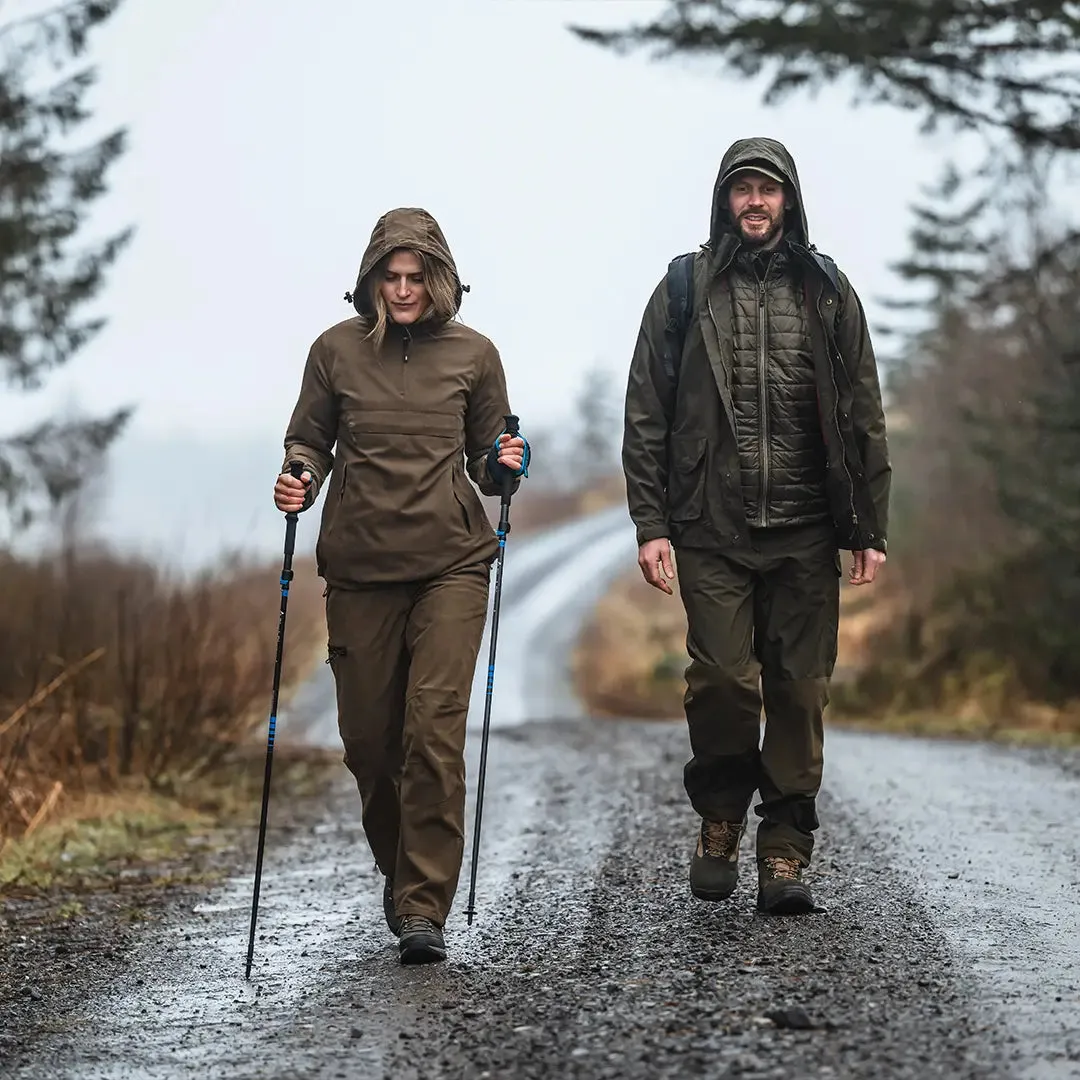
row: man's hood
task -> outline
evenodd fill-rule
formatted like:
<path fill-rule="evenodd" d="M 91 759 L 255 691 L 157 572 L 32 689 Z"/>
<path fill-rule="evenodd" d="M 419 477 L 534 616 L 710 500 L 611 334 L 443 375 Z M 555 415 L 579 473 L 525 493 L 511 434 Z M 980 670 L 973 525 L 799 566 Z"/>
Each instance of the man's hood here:
<path fill-rule="evenodd" d="M 352 300 L 354 307 L 361 316 L 371 317 L 375 314 L 370 303 L 366 279 L 384 257 L 394 250 L 400 248 L 413 249 L 440 260 L 450 269 L 457 285 L 457 295 L 454 313 L 459 309 L 464 290 L 452 255 L 442 230 L 433 216 L 424 209 L 408 207 L 390 210 L 377 220 L 362 259 Z"/>
<path fill-rule="evenodd" d="M 732 169 L 760 162 L 785 177 L 794 197 L 794 206 L 785 213 L 784 236 L 809 245 L 809 235 L 800 182 L 794 160 L 784 145 L 776 140 L 765 138 L 750 138 L 735 141 L 727 150 L 722 160 L 714 186 L 710 231 L 711 246 L 716 250 L 723 236 L 735 232 L 729 211 L 724 179 Z"/>

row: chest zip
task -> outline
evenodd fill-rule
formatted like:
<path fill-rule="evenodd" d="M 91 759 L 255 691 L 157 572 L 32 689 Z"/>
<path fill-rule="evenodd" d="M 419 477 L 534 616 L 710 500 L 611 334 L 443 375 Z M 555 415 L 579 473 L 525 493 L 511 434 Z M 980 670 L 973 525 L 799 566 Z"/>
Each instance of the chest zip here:
<path fill-rule="evenodd" d="M 769 502 L 771 495 L 771 481 L 769 375 L 768 369 L 769 357 L 767 295 L 767 283 L 772 265 L 773 256 L 770 251 L 762 273 L 754 260 L 754 267 L 758 285 L 757 334 L 758 351 L 757 360 L 759 425 L 758 423 L 760 461 L 758 521 L 766 528 L 769 524 Z"/>

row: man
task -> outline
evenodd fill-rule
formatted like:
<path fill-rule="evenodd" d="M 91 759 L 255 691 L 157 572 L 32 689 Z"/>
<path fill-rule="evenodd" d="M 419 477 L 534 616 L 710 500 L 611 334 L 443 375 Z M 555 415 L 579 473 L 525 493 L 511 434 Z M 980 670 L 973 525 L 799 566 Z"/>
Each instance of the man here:
<path fill-rule="evenodd" d="M 690 870 L 691 891 L 703 901 L 726 900 L 737 886 L 739 846 L 751 802 L 757 790 L 758 909 L 771 913 L 806 913 L 815 907 L 802 873 L 812 859 L 823 758 L 823 716 L 836 657 L 842 548 L 852 551 L 851 585 L 871 583 L 885 558 L 890 468 L 876 363 L 860 299 L 836 265 L 811 247 L 796 166 L 784 145 L 772 139 L 736 140 L 723 158 L 714 189 L 709 241 L 698 251 L 675 261 L 647 304 L 630 370 L 626 397 L 623 460 L 630 514 L 636 526 L 641 571 L 648 583 L 671 595 L 672 545 L 678 551 L 678 584 L 688 623 L 685 707 L 692 754 L 683 774 L 689 800 L 702 819 Z M 678 301 L 679 266 L 686 267 L 686 312 Z M 767 714 L 764 738 L 759 749 L 761 704 Z"/>

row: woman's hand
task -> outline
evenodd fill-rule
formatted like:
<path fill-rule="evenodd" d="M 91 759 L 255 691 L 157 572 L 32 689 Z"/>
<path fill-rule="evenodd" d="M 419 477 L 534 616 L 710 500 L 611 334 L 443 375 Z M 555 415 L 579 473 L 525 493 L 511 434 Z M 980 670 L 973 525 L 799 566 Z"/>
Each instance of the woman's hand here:
<path fill-rule="evenodd" d="M 504 433 L 498 439 L 499 451 L 497 459 L 499 463 L 511 470 L 516 474 L 521 471 L 524 455 L 525 441 L 519 436 L 514 436 Z"/>
<path fill-rule="evenodd" d="M 298 513 L 303 507 L 307 492 L 307 487 L 311 481 L 311 475 L 308 471 L 304 471 L 299 480 L 288 473 L 283 473 L 278 476 L 274 488 L 274 502 L 279 511 L 289 513 Z"/>

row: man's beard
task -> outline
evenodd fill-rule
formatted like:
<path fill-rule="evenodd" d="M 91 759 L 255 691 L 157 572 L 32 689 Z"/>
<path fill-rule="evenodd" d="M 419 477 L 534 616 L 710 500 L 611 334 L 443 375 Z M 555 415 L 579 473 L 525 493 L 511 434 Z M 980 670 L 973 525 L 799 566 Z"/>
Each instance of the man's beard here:
<path fill-rule="evenodd" d="M 769 226 L 765 232 L 760 232 L 747 233 L 742 222 L 743 218 L 752 215 L 761 215 L 763 211 L 747 211 L 739 217 L 738 228 L 740 237 L 746 246 L 757 249 L 764 248 L 774 241 L 782 229 L 783 223 L 783 216 L 771 220 Z"/>

